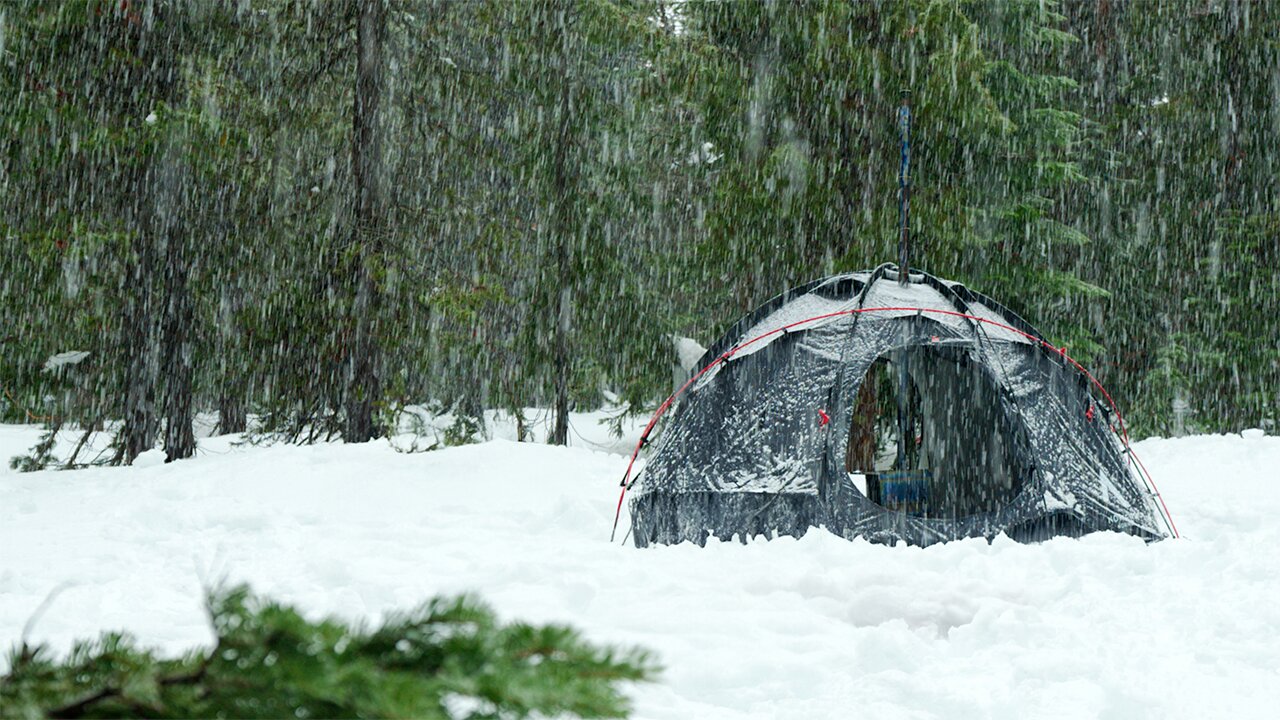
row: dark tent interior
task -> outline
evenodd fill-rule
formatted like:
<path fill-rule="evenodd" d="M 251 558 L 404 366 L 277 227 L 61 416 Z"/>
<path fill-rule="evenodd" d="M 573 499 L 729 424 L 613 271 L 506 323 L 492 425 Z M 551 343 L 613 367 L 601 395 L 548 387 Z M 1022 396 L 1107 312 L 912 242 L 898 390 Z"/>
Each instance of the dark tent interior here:
<path fill-rule="evenodd" d="M 845 457 L 845 469 L 855 486 L 881 507 L 924 517 L 958 517 L 991 511 L 1014 499 L 1031 471 L 1024 433 L 1008 402 L 1002 402 L 1000 387 L 980 363 L 971 361 L 972 348 L 955 345 L 913 346 L 888 352 L 876 360 L 858 388 Z"/>

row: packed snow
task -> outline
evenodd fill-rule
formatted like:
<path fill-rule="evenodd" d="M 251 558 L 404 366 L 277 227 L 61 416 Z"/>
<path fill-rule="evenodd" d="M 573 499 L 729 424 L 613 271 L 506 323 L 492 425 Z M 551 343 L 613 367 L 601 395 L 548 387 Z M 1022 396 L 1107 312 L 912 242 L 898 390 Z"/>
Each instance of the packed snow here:
<path fill-rule="evenodd" d="M 29 638 L 65 650 L 75 638 L 119 628 L 172 653 L 211 639 L 201 607 L 202 586 L 222 579 L 251 582 L 254 588 L 315 613 L 373 619 L 440 593 L 477 592 L 509 619 L 569 622 L 597 641 L 650 647 L 666 667 L 657 683 L 630 687 L 640 718 L 1275 717 L 1280 689 L 1280 439 L 1261 434 L 1144 440 L 1137 448 L 1163 492 L 1184 539 L 1150 544 L 1112 533 L 1024 546 L 1005 539 L 963 541 L 923 549 L 848 542 L 819 530 L 798 539 L 636 549 L 607 542 L 629 438 L 611 439 L 598 414 L 575 416 L 571 448 L 513 442 L 505 431 L 483 444 L 408 454 L 404 438 L 362 445 L 246 446 L 227 436 L 203 439 L 197 459 L 166 465 L 150 453 L 136 467 L 22 474 L 0 469 L 0 641 L 16 643 L 29 623 Z M 22 453 L 40 434 L 34 426 L 0 426 L 0 457 Z"/>

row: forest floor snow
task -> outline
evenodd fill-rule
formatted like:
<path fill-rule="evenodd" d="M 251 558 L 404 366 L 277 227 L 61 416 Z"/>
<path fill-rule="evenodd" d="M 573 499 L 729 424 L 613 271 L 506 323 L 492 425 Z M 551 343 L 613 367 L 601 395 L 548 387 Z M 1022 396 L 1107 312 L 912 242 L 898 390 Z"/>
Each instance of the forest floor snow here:
<path fill-rule="evenodd" d="M 0 653 L 18 639 L 44 599 L 62 588 L 31 628 L 30 639 L 64 651 L 74 639 L 109 629 L 127 629 L 149 645 L 174 652 L 211 639 L 201 604 L 204 584 L 226 578 L 319 615 L 375 619 L 440 593 L 477 592 L 507 619 L 571 622 L 599 642 L 641 645 L 655 651 L 665 668 L 658 682 L 630 688 L 641 718 L 1273 717 L 1280 702 L 1280 439 L 1253 430 L 1242 435 L 1147 440 L 1138 445 L 1185 539 L 1151 544 L 1113 533 L 1024 546 L 1005 539 L 956 542 L 924 549 L 847 542 L 820 530 L 798 539 L 636 549 L 607 542 L 624 459 L 596 419 L 577 417 L 576 447 L 562 448 L 504 440 L 415 454 L 397 452 L 387 440 L 363 445 L 235 446 L 231 437 L 204 438 L 198 458 L 164 466 L 150 453 L 136 467 L 22 474 L 0 468 Z M 34 426 L 0 426 L 0 458 L 23 452 L 40 434 Z"/>

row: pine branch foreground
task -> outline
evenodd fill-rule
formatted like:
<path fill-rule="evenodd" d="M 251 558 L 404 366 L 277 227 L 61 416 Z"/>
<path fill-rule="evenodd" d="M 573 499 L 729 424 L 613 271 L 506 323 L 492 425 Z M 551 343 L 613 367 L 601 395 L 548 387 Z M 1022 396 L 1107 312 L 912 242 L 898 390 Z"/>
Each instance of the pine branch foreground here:
<path fill-rule="evenodd" d="M 109 633 L 95 641 L 79 642 L 65 658 L 57 659 L 46 647 L 21 644 L 10 653 L 8 673 L 0 677 L 0 718 L 234 717 L 295 717 L 523 718 L 533 716 L 626 717 L 630 709 L 622 685 L 651 680 L 658 669 L 646 651 L 593 646 L 570 627 L 499 623 L 492 610 L 472 597 L 436 598 L 416 611 L 391 617 L 374 630 L 334 620 L 309 621 L 293 608 L 259 598 L 243 585 L 209 594 L 208 607 L 216 639 L 213 649 L 192 651 L 179 658 L 161 658 L 125 634 Z"/>

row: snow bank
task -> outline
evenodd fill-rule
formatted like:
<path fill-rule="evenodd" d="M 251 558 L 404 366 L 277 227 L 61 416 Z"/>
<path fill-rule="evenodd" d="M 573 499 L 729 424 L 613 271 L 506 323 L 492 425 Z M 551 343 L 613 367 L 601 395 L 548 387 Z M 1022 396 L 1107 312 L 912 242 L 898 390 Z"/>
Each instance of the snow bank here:
<path fill-rule="evenodd" d="M 1110 534 L 1031 545 L 969 541 L 922 549 L 881 547 L 814 532 L 800 540 L 633 549 L 606 543 L 624 457 L 588 449 L 519 444 L 506 440 L 421 454 L 398 453 L 389 445 L 233 448 L 229 438 L 207 438 L 195 460 L 170 465 L 19 475 L 0 469 L 0 646 L 18 639 L 24 625 L 51 590 L 63 588 L 33 630 L 33 638 L 65 650 L 72 639 L 119 627 L 171 651 L 210 640 L 200 607 L 201 585 L 225 576 L 317 613 L 369 618 L 417 604 L 432 594 L 478 591 L 507 618 L 571 622 L 599 641 L 644 645 L 658 652 L 666 670 L 660 683 L 633 689 L 643 718 L 1273 717 L 1280 692 L 1280 439 L 1256 434 L 1145 441 L 1138 446 L 1186 539 L 1148 546 L 1130 537 Z M 0 426 L 0 456 L 24 450 L 39 433 L 31 427 Z M 575 424 L 592 442 L 606 443 L 603 431 L 586 421 Z"/>

